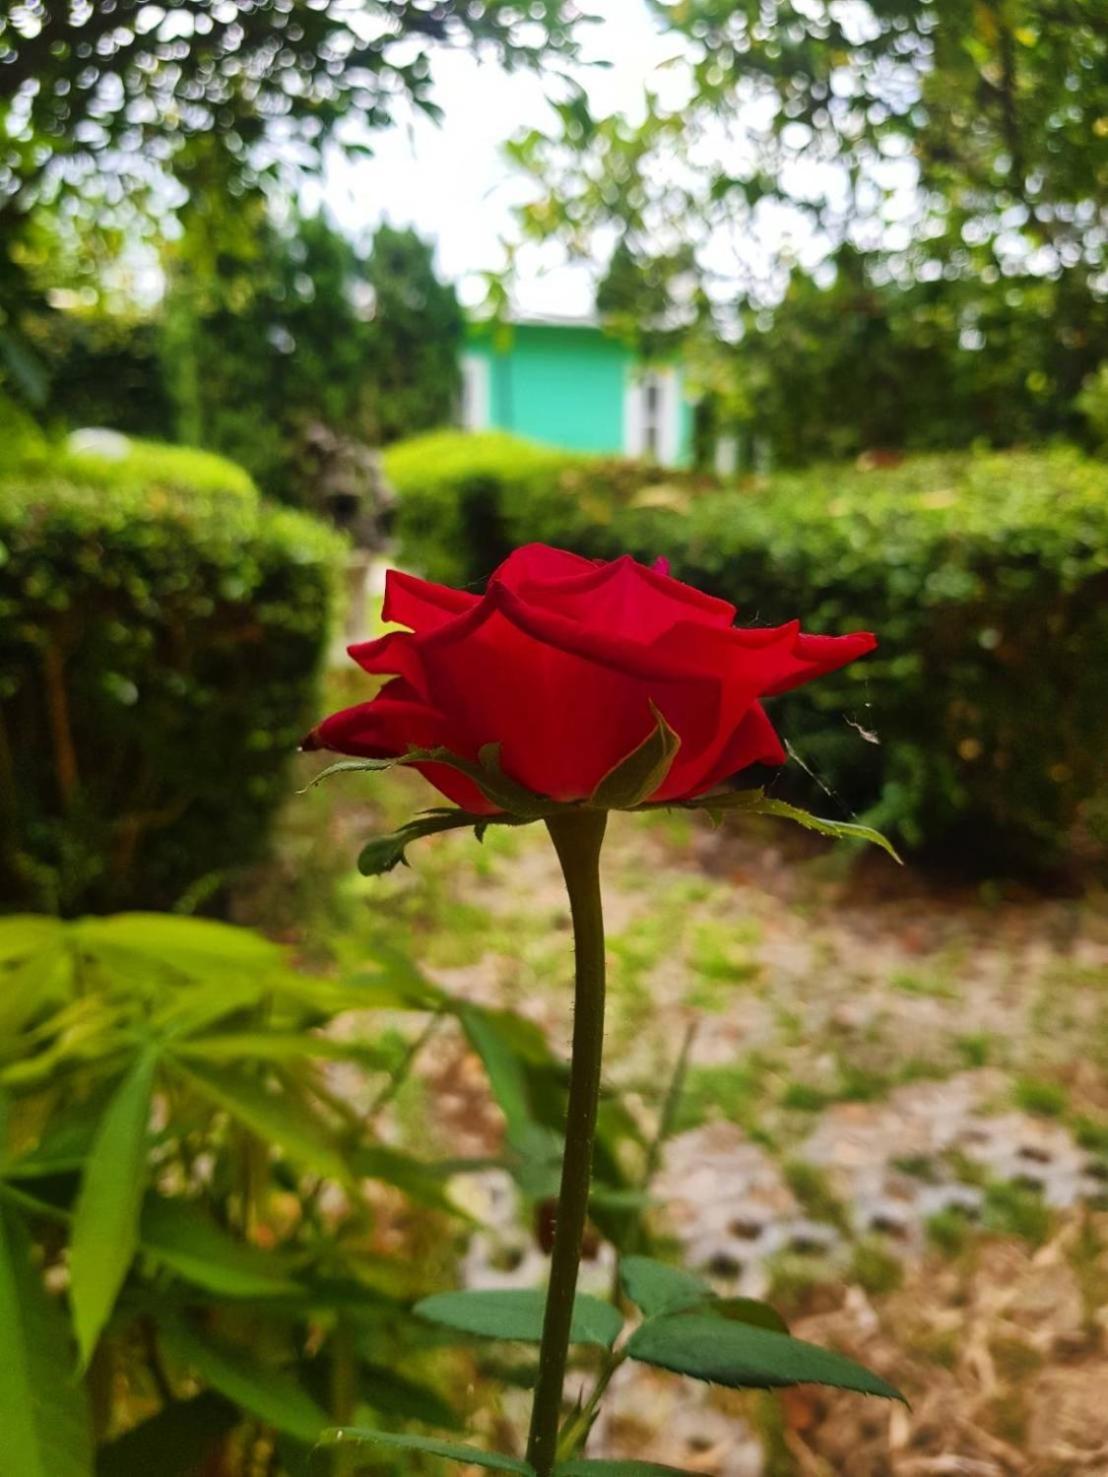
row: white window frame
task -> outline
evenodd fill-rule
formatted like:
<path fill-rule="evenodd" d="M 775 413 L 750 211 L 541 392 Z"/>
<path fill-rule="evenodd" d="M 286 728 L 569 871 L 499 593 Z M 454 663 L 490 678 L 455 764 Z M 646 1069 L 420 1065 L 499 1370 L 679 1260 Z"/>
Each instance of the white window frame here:
<path fill-rule="evenodd" d="M 490 366 L 487 356 L 473 352 L 463 352 L 460 362 L 461 376 L 461 394 L 460 421 L 464 429 L 474 431 L 489 429 L 491 422 Z"/>
<path fill-rule="evenodd" d="M 662 466 L 673 466 L 678 462 L 680 431 L 680 375 L 673 366 L 633 370 L 625 389 L 624 404 L 624 449 L 628 455 L 639 457 L 650 455 Z M 653 452 L 648 451 L 650 436 L 647 416 L 648 388 L 651 384 L 657 388 L 656 404 L 657 408 Z"/>

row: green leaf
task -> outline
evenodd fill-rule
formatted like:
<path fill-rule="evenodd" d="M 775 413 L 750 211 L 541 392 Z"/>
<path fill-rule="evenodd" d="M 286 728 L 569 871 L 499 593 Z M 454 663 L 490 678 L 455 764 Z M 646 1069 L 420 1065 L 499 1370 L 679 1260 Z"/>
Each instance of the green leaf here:
<path fill-rule="evenodd" d="M 350 1176 L 346 1161 L 332 1143 L 324 1126 L 291 1098 L 270 1093 L 257 1080 L 228 1072 L 216 1072 L 193 1061 L 186 1067 L 175 1055 L 174 1068 L 209 1102 L 228 1113 L 266 1143 L 276 1145 L 292 1160 L 335 1180 L 348 1181 Z"/>
<path fill-rule="evenodd" d="M 766 797 L 759 801 L 755 809 L 757 813 L 770 815 L 789 819 L 806 828 L 835 839 L 855 840 L 879 846 L 895 861 L 902 865 L 902 860 L 889 840 L 875 829 L 861 824 L 826 820 L 785 802 Z"/>
<path fill-rule="evenodd" d="M 83 1167 L 91 1151 L 100 1118 L 111 1096 L 110 1084 L 103 1084 L 87 1099 L 75 1103 L 55 1115 L 48 1124 L 39 1142 L 5 1166 L 5 1172 L 10 1179 L 17 1181 L 48 1177 L 75 1172 Z"/>
<path fill-rule="evenodd" d="M 651 702 L 650 709 L 655 721 L 654 728 L 645 740 L 622 760 L 599 782 L 589 800 L 590 806 L 603 809 L 630 809 L 647 801 L 658 789 L 665 779 L 680 748 L 681 740 L 655 705 Z"/>
<path fill-rule="evenodd" d="M 67 926 L 63 921 L 53 917 L 37 914 L 15 914 L 0 918 L 0 965 L 9 965 L 50 949 L 64 939 Z"/>
<path fill-rule="evenodd" d="M 624 1292 L 648 1317 L 685 1312 L 699 1311 L 720 1318 L 787 1333 L 787 1326 L 777 1311 L 768 1304 L 751 1298 L 720 1299 L 707 1284 L 689 1272 L 641 1256 L 627 1256 L 620 1262 L 620 1277 Z"/>
<path fill-rule="evenodd" d="M 247 929 L 211 920 L 157 913 L 131 913 L 83 919 L 72 925 L 78 949 L 109 966 L 142 970 L 151 966 L 163 974 L 168 970 L 199 981 L 279 969 L 284 961 L 281 947 Z"/>
<path fill-rule="evenodd" d="M 627 1355 L 642 1362 L 734 1388 L 778 1388 L 807 1382 L 897 1399 L 904 1398 L 889 1383 L 843 1355 L 774 1331 L 704 1313 L 667 1314 L 646 1320 L 632 1336 L 626 1347 Z"/>
<path fill-rule="evenodd" d="M 788 1335 L 788 1325 L 779 1312 L 769 1304 L 752 1298 L 734 1297 L 730 1298 L 714 1298 L 708 1309 L 714 1316 L 771 1330 Z"/>
<path fill-rule="evenodd" d="M 535 1477 L 534 1469 L 524 1461 L 493 1453 L 485 1452 L 473 1447 L 420 1436 L 386 1433 L 360 1428 L 337 1428 L 325 1431 L 318 1444 L 328 1447 L 367 1445 L 378 1445 L 387 1448 L 418 1451 L 458 1463 L 478 1466 L 487 1469 L 521 1474 L 525 1477 Z"/>
<path fill-rule="evenodd" d="M 393 1419 L 404 1421 L 414 1420 L 443 1429 L 456 1429 L 460 1423 L 458 1414 L 437 1390 L 400 1375 L 394 1370 L 371 1364 L 361 1363 L 358 1375 L 358 1393 L 361 1401 L 372 1409 L 388 1415 Z"/>
<path fill-rule="evenodd" d="M 148 1174 L 148 1128 L 157 1054 L 149 1049 L 140 1056 L 111 1099 L 101 1119 L 88 1158 L 74 1212 L 70 1253 L 70 1297 L 82 1365 L 87 1365 L 100 1334 L 111 1313 L 138 1244 L 139 1217 Z"/>
<path fill-rule="evenodd" d="M 358 869 L 364 876 L 378 875 L 392 870 L 401 863 L 406 864 L 405 850 L 411 842 L 427 836 L 455 829 L 476 826 L 487 818 L 459 810 L 438 812 L 414 818 L 393 833 L 371 839 L 363 848 L 358 859 Z"/>
<path fill-rule="evenodd" d="M 181 1320 L 163 1324 L 163 1337 L 167 1348 L 176 1361 L 190 1368 L 208 1384 L 239 1406 L 273 1427 L 307 1443 L 317 1442 L 328 1422 L 323 1411 L 292 1377 L 281 1371 L 260 1363 L 253 1354 L 242 1348 L 202 1334 Z"/>
<path fill-rule="evenodd" d="M 225 1398 L 211 1391 L 205 1391 L 189 1399 L 174 1402 L 98 1450 L 95 1469 L 96 1477 L 149 1477 L 154 1472 L 160 1477 L 189 1477 L 201 1470 L 216 1444 L 241 1421 L 240 1412 Z"/>
<path fill-rule="evenodd" d="M 334 1039 L 309 1031 L 283 1033 L 258 1031 L 215 1034 L 195 1038 L 174 1047 L 176 1056 L 219 1062 L 239 1060 L 275 1062 L 286 1062 L 316 1058 L 343 1061 L 353 1061 L 370 1070 L 382 1071 L 389 1063 L 389 1057 L 378 1048 L 363 1042 Z"/>
<path fill-rule="evenodd" d="M 23 1048 L 16 1038 L 28 1023 L 64 1003 L 71 996 L 74 961 L 72 951 L 66 946 L 65 935 L 59 930 L 41 935 L 41 946 L 21 957 L 0 961 L 0 1050 L 19 1055 Z M 9 940 L 9 949 L 15 945 Z"/>
<path fill-rule="evenodd" d="M 142 1250 L 166 1268 L 191 1283 L 217 1295 L 235 1298 L 266 1298 L 298 1293 L 300 1289 L 286 1261 L 274 1253 L 234 1239 L 198 1208 L 180 1200 L 148 1196 L 142 1210 L 139 1233 Z"/>
<path fill-rule="evenodd" d="M 636 1460 L 607 1460 L 575 1459 L 556 1466 L 554 1477 L 691 1477 L 686 1471 L 668 1466 Z"/>
<path fill-rule="evenodd" d="M 697 1306 L 714 1297 L 711 1288 L 699 1278 L 688 1272 L 642 1256 L 627 1256 L 621 1259 L 619 1266 L 620 1281 L 624 1292 L 631 1302 L 635 1303 L 647 1317 Z"/>
<path fill-rule="evenodd" d="M 484 1064 L 493 1094 L 507 1121 L 510 1131 L 524 1130 L 533 1123 L 524 1062 L 508 1037 L 497 1015 L 481 1008 L 464 1005 L 458 1011 L 458 1019 L 467 1037 Z"/>
<path fill-rule="evenodd" d="M 372 1145 L 353 1150 L 349 1157 L 350 1170 L 357 1176 L 381 1181 L 394 1185 L 419 1204 L 455 1216 L 466 1216 L 465 1212 L 453 1203 L 444 1191 L 441 1178 L 433 1166 L 385 1145 Z"/>
<path fill-rule="evenodd" d="M 86 1395 L 74 1372 L 73 1352 L 67 1320 L 57 1302 L 48 1295 L 32 1262 L 30 1241 L 22 1221 L 9 1207 L 0 1203 L 0 1445 L 3 1451 L 3 1467 L 15 1477 L 88 1477 L 92 1464 L 92 1441 Z"/>
<path fill-rule="evenodd" d="M 433 1295 L 417 1304 L 414 1310 L 418 1316 L 468 1334 L 534 1343 L 541 1341 L 546 1294 L 538 1289 L 512 1289 L 508 1290 L 477 1290 Z M 570 1337 L 572 1342 L 611 1348 L 622 1327 L 622 1318 L 614 1306 L 586 1294 L 578 1294 L 575 1299 Z"/>
<path fill-rule="evenodd" d="M 389 770 L 403 761 L 398 757 L 377 759 L 367 758 L 342 760 L 332 763 L 313 776 L 304 787 L 296 792 L 301 795 L 307 793 L 320 783 L 337 774 L 351 772 L 373 772 L 377 773 Z"/>
<path fill-rule="evenodd" d="M 837 822 L 818 817 L 801 808 L 767 796 L 759 788 L 704 796 L 686 803 L 684 808 L 707 810 L 714 815 L 736 810 L 746 813 L 770 815 L 791 820 L 807 829 L 834 839 L 862 841 L 879 847 L 901 865 L 902 860 L 889 840 L 873 828 L 853 822 Z"/>

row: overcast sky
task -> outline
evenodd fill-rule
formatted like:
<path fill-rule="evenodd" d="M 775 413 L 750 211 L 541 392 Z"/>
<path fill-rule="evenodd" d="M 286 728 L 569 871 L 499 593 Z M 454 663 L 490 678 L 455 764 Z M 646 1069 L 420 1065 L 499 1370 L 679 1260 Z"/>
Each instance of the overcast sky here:
<path fill-rule="evenodd" d="M 540 78 L 531 73 L 508 75 L 492 62 L 478 62 L 470 54 L 454 53 L 437 56 L 435 97 L 446 117 L 440 126 L 421 116 L 372 139 L 372 159 L 330 158 L 322 190 L 313 186 L 307 196 L 312 204 L 321 196 L 339 226 L 359 237 L 384 219 L 397 226 L 411 226 L 436 242 L 439 270 L 457 283 L 463 300 L 473 305 L 484 295 L 479 273 L 503 266 L 502 239 L 512 233 L 512 206 L 527 197 L 529 185 L 502 156 L 503 143 L 519 130 L 551 123 Z M 578 69 L 596 110 L 637 115 L 646 82 L 656 88 L 666 80 L 657 67 L 678 51 L 678 43 L 658 32 L 642 0 L 589 0 L 582 8 L 601 18 L 598 24 L 581 28 L 585 55 L 610 62 L 610 67 Z M 516 305 L 525 311 L 585 314 L 592 310 L 594 282 L 588 269 L 565 267 L 559 250 L 531 250 L 521 261 Z"/>

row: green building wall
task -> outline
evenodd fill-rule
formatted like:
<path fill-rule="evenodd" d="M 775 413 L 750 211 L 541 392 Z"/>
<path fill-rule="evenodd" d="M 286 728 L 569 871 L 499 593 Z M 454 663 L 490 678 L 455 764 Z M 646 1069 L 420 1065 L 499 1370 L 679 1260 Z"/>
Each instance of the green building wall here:
<path fill-rule="evenodd" d="M 472 325 L 465 350 L 486 360 L 488 367 L 488 420 L 492 427 L 567 449 L 604 454 L 622 454 L 625 446 L 625 397 L 637 363 L 629 346 L 589 325 L 524 324 L 502 326 Z M 693 418 L 692 404 L 681 394 L 679 398 L 678 463 L 684 466 L 691 458 Z"/>

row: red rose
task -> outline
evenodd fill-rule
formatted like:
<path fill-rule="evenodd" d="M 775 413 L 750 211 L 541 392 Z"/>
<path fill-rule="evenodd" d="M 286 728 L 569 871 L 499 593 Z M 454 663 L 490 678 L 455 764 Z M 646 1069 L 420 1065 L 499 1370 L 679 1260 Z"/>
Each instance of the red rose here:
<path fill-rule="evenodd" d="M 875 637 L 863 632 L 837 637 L 802 635 L 797 621 L 777 628 L 736 629 L 734 606 L 669 577 L 663 564 L 649 569 L 628 557 L 596 563 L 544 545 L 532 545 L 516 550 L 493 574 L 483 597 L 389 571 L 384 618 L 411 628 L 351 647 L 351 655 L 368 672 L 393 676 L 375 699 L 329 716 L 310 733 L 304 747 L 369 757 L 389 757 L 439 745 L 470 761 L 485 744 L 498 743 L 504 773 L 531 791 L 561 801 L 587 799 L 602 778 L 649 736 L 655 726 L 652 703 L 680 738 L 680 749 L 652 800 L 681 800 L 702 794 L 753 763 L 782 764 L 786 753 L 759 701 L 831 671 L 874 649 Z M 494 809 L 469 778 L 443 764 L 418 766 L 438 789 L 465 809 L 486 814 Z"/>

